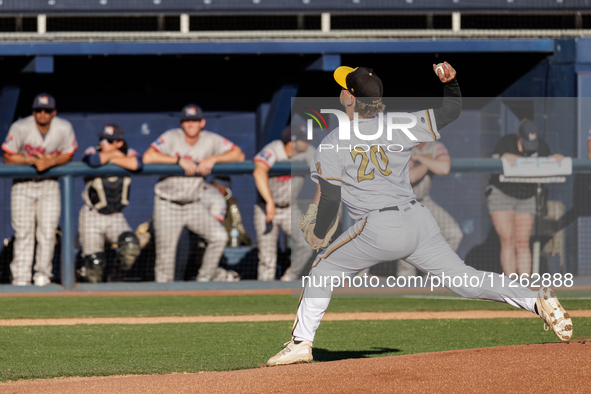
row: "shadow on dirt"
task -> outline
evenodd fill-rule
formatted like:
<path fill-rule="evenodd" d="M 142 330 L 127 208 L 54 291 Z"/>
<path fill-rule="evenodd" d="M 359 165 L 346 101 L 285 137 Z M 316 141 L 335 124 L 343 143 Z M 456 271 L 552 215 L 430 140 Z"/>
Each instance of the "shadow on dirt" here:
<path fill-rule="evenodd" d="M 326 349 L 318 348 L 313 348 L 313 357 L 315 361 L 332 361 L 355 358 L 367 358 L 371 356 L 379 355 L 383 355 L 389 353 L 397 353 L 402 351 L 400 349 L 388 348 L 373 348 L 364 350 L 350 351 L 331 351 Z"/>

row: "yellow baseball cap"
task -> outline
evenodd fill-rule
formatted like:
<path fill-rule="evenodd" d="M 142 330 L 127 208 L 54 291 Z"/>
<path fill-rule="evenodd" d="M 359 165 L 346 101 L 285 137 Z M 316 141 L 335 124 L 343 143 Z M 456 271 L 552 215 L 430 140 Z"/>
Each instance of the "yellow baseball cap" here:
<path fill-rule="evenodd" d="M 364 67 L 353 68 L 345 66 L 341 66 L 334 71 L 334 80 L 342 87 L 346 89 L 354 96 L 362 101 L 372 104 L 376 104 L 380 102 L 383 94 L 383 86 L 381 80 L 372 69 Z"/>

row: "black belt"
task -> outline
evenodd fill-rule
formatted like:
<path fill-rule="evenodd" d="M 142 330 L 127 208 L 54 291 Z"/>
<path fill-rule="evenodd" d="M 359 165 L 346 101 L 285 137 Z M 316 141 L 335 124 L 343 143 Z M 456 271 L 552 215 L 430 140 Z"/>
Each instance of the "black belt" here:
<path fill-rule="evenodd" d="M 392 211 L 390 210 L 396 211 L 400 211 L 399 207 L 397 206 L 390 206 L 392 207 L 388 207 L 380 209 L 379 212 L 388 211 Z M 409 203 L 413 205 L 417 203 L 417 201 L 415 200 L 413 200 Z"/>
<path fill-rule="evenodd" d="M 281 205 L 277 204 L 274 205 L 278 208 L 282 208 L 281 209 L 290 207 L 290 204 Z"/>
<path fill-rule="evenodd" d="M 186 201 L 180 201 L 170 200 L 160 197 L 158 198 L 161 200 L 166 201 L 177 205 L 182 206 L 196 202 L 197 202 L 201 201 L 199 199 L 192 201 L 184 202 Z"/>

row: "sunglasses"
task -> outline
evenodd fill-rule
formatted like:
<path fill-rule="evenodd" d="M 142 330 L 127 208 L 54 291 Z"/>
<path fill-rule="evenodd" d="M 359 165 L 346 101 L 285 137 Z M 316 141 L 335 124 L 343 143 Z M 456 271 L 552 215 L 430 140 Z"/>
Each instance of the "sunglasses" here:
<path fill-rule="evenodd" d="M 35 113 L 39 113 L 43 112 L 47 114 L 51 114 L 53 111 L 54 110 L 44 109 L 34 109 L 33 112 Z"/>
<path fill-rule="evenodd" d="M 108 144 L 112 144 L 117 141 L 119 140 L 106 138 L 101 138 L 100 141 L 105 140 Z"/>

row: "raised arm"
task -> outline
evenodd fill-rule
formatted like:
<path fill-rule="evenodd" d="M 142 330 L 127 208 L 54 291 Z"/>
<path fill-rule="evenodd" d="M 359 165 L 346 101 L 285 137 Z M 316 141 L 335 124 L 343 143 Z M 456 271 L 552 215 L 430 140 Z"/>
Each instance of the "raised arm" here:
<path fill-rule="evenodd" d="M 439 131 L 441 129 L 458 118 L 460 114 L 462 106 L 462 98 L 460 88 L 456 78 L 456 72 L 451 65 L 445 62 L 446 67 L 443 67 L 444 73 L 439 73 L 438 75 L 442 83 L 444 83 L 444 98 L 442 107 L 438 109 L 434 109 L 436 124 Z M 434 71 L 436 67 L 434 63 L 433 67 Z"/>

